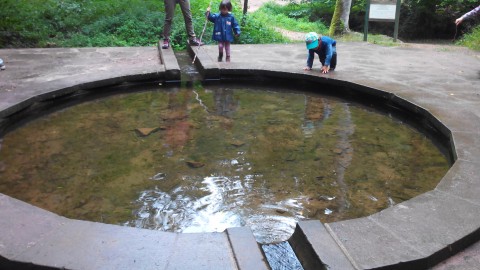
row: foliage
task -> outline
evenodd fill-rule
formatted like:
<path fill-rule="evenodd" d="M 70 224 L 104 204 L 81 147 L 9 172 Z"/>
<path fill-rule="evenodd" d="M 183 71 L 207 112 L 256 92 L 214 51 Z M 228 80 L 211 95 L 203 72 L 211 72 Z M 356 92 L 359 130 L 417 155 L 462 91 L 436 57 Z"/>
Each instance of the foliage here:
<path fill-rule="evenodd" d="M 162 33 L 164 17 L 164 6 L 162 0 L 0 0 L 0 48 L 19 47 L 45 47 L 50 46 L 73 47 L 98 46 L 150 46 L 156 44 Z M 300 32 L 314 31 L 326 35 L 328 31 L 324 24 L 330 24 L 337 0 L 292 0 L 285 6 L 269 3 L 259 10 L 242 18 L 242 7 L 239 0 L 233 0 L 233 12 L 237 19 L 245 23 L 242 27 L 242 36 L 235 42 L 242 43 L 273 43 L 288 41 L 275 31 L 275 27 Z M 399 39 L 432 39 L 437 38 L 452 39 L 457 30 L 461 40 L 458 44 L 478 48 L 478 28 L 472 30 L 480 22 L 480 18 L 466 21 L 456 29 L 453 21 L 479 4 L 477 0 L 403 0 L 400 20 Z M 183 17 L 177 5 L 172 30 L 172 46 L 176 49 L 185 49 L 187 37 Z M 195 29 L 198 37 L 206 22 L 204 13 L 211 0 L 191 0 L 191 7 Z M 350 18 L 350 28 L 355 31 L 362 32 L 365 4 L 365 0 L 353 0 Z M 393 25 L 386 23 L 371 23 L 369 29 L 370 34 L 392 35 Z M 206 43 L 211 43 L 212 24 L 208 23 L 203 39 Z M 219 0 L 212 2 L 212 11 L 217 11 Z"/>
<path fill-rule="evenodd" d="M 463 38 L 456 44 L 462 45 L 474 50 L 480 51 L 480 25 L 476 27 L 475 27 L 471 33 L 467 35 L 463 36 Z"/>
<path fill-rule="evenodd" d="M 323 34 L 327 34 L 328 30 L 321 20 L 311 22 L 309 16 L 308 7 L 296 4 L 290 4 L 286 6 L 281 6 L 271 2 L 266 4 L 252 15 L 257 20 L 268 26 L 275 27 L 298 32 L 315 32 Z"/>
<path fill-rule="evenodd" d="M 244 19 L 245 24 L 242 29 L 242 33 L 240 39 L 237 41 L 242 44 L 250 44 L 273 43 L 283 43 L 289 40 L 285 38 L 279 33 L 272 28 L 269 27 L 260 20 L 259 20 L 253 15 L 251 16 L 247 15 Z"/>
<path fill-rule="evenodd" d="M 15 47 L 42 47 L 53 46 L 64 47 L 115 46 L 150 46 L 156 44 L 162 34 L 164 19 L 164 8 L 163 1 L 154 0 L 17 0 L 0 0 L 0 48 Z M 261 43 L 284 42 L 287 41 L 272 29 L 265 27 L 253 18 L 247 18 L 239 43 Z M 187 38 L 184 21 L 179 6 L 177 5 L 171 34 L 172 46 L 176 49 L 185 49 Z M 206 22 L 204 13 L 211 0 L 196 0 L 190 2 L 196 34 L 200 35 Z M 204 35 L 205 41 L 211 42 L 212 25 L 208 24 Z M 238 2 L 234 1 L 234 14 L 239 14 L 237 18 L 241 19 L 241 10 Z M 216 11 L 219 1 L 212 2 L 212 11 Z"/>
<path fill-rule="evenodd" d="M 401 10 L 401 25 L 399 29 L 399 36 L 405 39 L 430 39 L 437 38 L 450 39 L 454 36 L 455 30 L 454 20 L 477 5 L 479 1 L 475 0 L 405 0 L 402 5 Z"/>
<path fill-rule="evenodd" d="M 256 12 L 251 14 L 247 13 L 244 17 L 239 2 L 232 2 L 233 6 L 232 12 L 237 20 L 241 25 L 241 34 L 239 38 L 235 38 L 235 43 L 244 44 L 280 43 L 288 42 L 288 39 L 285 38 L 272 27 L 269 27 L 269 23 L 266 23 L 262 13 L 258 13 Z M 213 24 L 208 22 L 206 26 L 206 30 L 201 40 L 207 44 L 215 44 L 216 42 L 212 40 Z M 212 5 L 212 12 L 217 12 L 217 7 Z M 203 19 L 205 21 L 204 16 Z"/>
<path fill-rule="evenodd" d="M 78 1 L 72 0 L 20 0 L 16 1 L 10 0 L 0 0 L 1 5 L 0 16 L 0 47 L 33 47 L 56 46 L 120 46 L 129 45 L 133 46 L 150 45 L 155 43 L 158 38 L 159 30 L 164 18 L 163 11 L 163 5 L 160 1 L 122 0 L 115 1 L 89 0 Z"/>

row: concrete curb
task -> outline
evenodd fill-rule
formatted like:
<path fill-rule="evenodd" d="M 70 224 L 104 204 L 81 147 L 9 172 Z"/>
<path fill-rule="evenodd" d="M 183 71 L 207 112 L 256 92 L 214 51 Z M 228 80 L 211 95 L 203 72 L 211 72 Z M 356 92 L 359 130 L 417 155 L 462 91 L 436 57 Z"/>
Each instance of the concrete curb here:
<path fill-rule="evenodd" d="M 176 58 L 173 51 L 171 47 L 167 49 L 162 49 L 162 45 L 160 40 L 158 44 L 159 57 L 161 62 L 164 66 L 165 70 L 165 79 L 168 81 L 179 81 L 181 78 L 180 68 Z"/>

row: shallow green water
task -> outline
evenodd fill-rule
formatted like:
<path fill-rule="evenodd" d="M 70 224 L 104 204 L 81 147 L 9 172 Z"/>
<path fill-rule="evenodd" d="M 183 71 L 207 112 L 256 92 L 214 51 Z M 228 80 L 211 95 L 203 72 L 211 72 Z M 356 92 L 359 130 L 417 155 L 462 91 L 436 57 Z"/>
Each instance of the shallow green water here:
<path fill-rule="evenodd" d="M 0 150 L 0 192 L 71 218 L 178 232 L 220 231 L 233 226 L 250 226 L 260 243 L 269 243 L 286 240 L 293 231 L 296 221 L 304 219 L 317 219 L 327 222 L 366 216 L 434 188 L 448 168 L 448 161 L 425 136 L 394 119 L 347 102 L 310 93 L 267 91 L 272 89 L 257 90 L 246 87 L 208 87 L 156 89 L 147 92 L 124 94 L 81 104 L 43 117 L 5 135 Z M 142 137 L 137 129 L 154 129 L 151 134 Z"/>

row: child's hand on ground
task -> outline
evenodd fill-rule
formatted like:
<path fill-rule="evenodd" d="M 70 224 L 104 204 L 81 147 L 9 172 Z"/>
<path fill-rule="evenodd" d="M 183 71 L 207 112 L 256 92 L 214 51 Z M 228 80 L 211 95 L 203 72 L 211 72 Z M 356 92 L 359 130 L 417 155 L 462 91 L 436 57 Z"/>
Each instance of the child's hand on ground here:
<path fill-rule="evenodd" d="M 321 71 L 324 75 L 325 74 L 329 72 L 329 66 L 322 66 Z"/>
<path fill-rule="evenodd" d="M 312 68 L 308 67 L 304 67 L 303 70 L 308 71 L 312 70 Z"/>

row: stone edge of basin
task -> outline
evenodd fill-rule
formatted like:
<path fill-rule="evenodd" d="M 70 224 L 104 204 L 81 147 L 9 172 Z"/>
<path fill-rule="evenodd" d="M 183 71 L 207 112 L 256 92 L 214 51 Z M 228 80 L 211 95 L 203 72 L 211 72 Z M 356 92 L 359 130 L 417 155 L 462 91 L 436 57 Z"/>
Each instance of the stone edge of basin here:
<path fill-rule="evenodd" d="M 0 194 L 0 226 L 2 230 L 0 234 L 0 269 L 50 269 L 54 268 L 71 269 L 195 269 L 268 269 L 261 250 L 254 238 L 250 229 L 246 227 L 230 228 L 220 233 L 196 233 L 186 234 L 166 232 L 68 219 L 5 195 Z"/>
<path fill-rule="evenodd" d="M 157 44 L 157 46 L 161 63 L 164 65 L 165 69 L 165 79 L 168 81 L 179 81 L 181 78 L 180 68 L 177 60 L 171 47 L 169 47 L 166 49 L 162 49 L 162 43 L 160 40 Z"/>
<path fill-rule="evenodd" d="M 0 94 L 0 119 L 8 117 L 35 104 L 56 99 L 74 94 L 79 91 L 116 85 L 124 83 L 136 83 L 144 81 L 167 80 L 180 80 L 180 74 L 178 64 L 171 49 L 162 54 L 162 51 L 156 52 L 162 69 L 158 69 L 153 66 L 144 70 L 138 70 L 138 65 L 131 68 L 124 66 L 117 71 L 104 72 L 100 72 L 92 74 L 84 75 L 68 74 L 61 78 L 39 82 L 34 85 L 25 85 L 29 88 L 25 93 L 16 91 L 8 92 L 4 92 Z M 35 52 L 40 49 L 29 49 Z M 103 48 L 95 48 L 99 51 Z M 13 69 L 8 72 L 16 72 Z M 30 50 L 28 49 L 21 49 L 24 51 Z M 89 48 L 84 49 L 89 51 Z M 38 72 L 34 70 L 31 72 Z M 37 73 L 41 74 L 41 71 Z"/>

